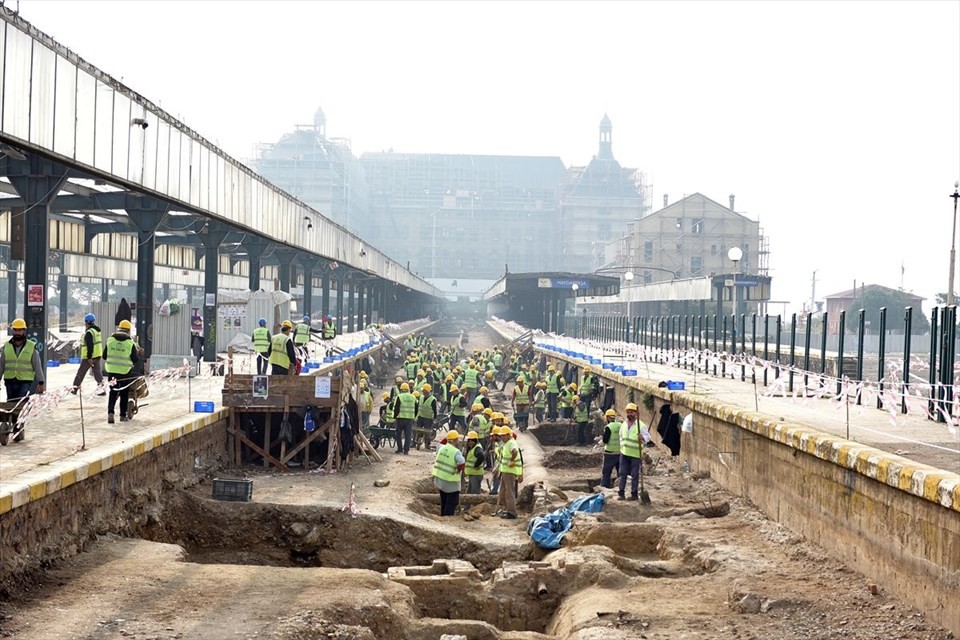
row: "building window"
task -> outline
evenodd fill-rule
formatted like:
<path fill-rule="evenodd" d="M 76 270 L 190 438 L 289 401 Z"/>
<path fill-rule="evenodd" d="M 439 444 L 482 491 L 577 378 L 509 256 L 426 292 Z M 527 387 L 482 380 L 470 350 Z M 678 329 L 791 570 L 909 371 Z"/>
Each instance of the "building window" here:
<path fill-rule="evenodd" d="M 712 246 L 711 244 L 711 254 L 712 256 L 716 256 L 718 252 L 718 250 L 717 245 L 713 244 Z"/>
<path fill-rule="evenodd" d="M 693 234 L 703 234 L 704 222 L 702 218 L 694 218 L 692 224 L 691 230 Z"/>
<path fill-rule="evenodd" d="M 702 257 L 698 256 L 692 256 L 691 259 L 691 271 L 690 269 L 691 276 L 698 276 L 702 275 L 702 270 L 703 266 Z"/>
<path fill-rule="evenodd" d="M 644 260 L 647 262 L 651 262 L 653 259 L 653 241 L 648 241 L 644 243 Z"/>
<path fill-rule="evenodd" d="M 678 243 L 680 242 L 676 243 L 676 251 L 677 253 L 681 253 L 682 251 L 682 243 Z"/>
<path fill-rule="evenodd" d="M 648 271 L 647 271 L 643 273 L 643 280 L 644 284 L 650 284 L 652 281 L 652 273 Z"/>

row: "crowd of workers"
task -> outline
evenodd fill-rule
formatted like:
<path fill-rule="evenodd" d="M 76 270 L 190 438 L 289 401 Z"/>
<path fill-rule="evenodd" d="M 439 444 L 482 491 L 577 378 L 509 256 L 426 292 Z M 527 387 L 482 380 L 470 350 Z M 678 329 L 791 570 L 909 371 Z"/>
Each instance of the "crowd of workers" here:
<path fill-rule="evenodd" d="M 490 473 L 489 492 L 498 496 L 498 514 L 505 519 L 516 519 L 517 486 L 523 481 L 523 455 L 517 438 L 531 425 L 547 420 L 570 419 L 577 424 L 578 444 L 582 446 L 592 443 L 591 412 L 603 389 L 590 366 L 584 367 L 580 382 L 567 382 L 555 366 L 523 358 L 517 349 L 508 354 L 499 348 L 485 351 L 475 350 L 468 358 L 452 346 L 434 345 L 431 339 L 418 334 L 407 339 L 403 346 L 407 354 L 402 375 L 397 375 L 393 386 L 382 396 L 379 427 L 393 430 L 397 454 L 405 454 L 422 439 L 428 449 L 438 428 L 446 432 L 438 446 L 432 474 L 441 499 L 441 516 L 455 515 L 463 483 L 467 494 L 481 494 L 486 473 Z M 653 445 L 646 425 L 638 419 L 638 406 L 630 402 L 625 408 L 625 420 L 621 422 L 608 397 L 602 402 L 606 424 L 604 434 L 603 486 L 610 487 L 613 468 L 619 470 L 618 498 L 637 501 L 642 448 Z M 512 381 L 512 387 L 507 395 L 516 432 L 508 417 L 492 405 L 489 389 L 499 383 L 504 392 Z M 365 376 L 361 374 L 361 425 L 368 428 L 373 399 Z M 631 478 L 630 496 L 625 495 L 627 477 Z"/>
<path fill-rule="evenodd" d="M 269 366 L 271 375 L 294 375 L 299 373 L 302 365 L 309 357 L 308 345 L 313 335 L 319 335 L 323 341 L 332 341 L 337 335 L 336 325 L 329 316 L 323 316 L 321 329 L 314 329 L 310 315 L 304 315 L 296 325 L 290 320 L 285 320 L 281 323 L 280 332 L 271 335 L 265 318 L 259 318 L 257 327 L 252 333 L 252 339 L 257 356 L 257 375 L 265 375 Z"/>

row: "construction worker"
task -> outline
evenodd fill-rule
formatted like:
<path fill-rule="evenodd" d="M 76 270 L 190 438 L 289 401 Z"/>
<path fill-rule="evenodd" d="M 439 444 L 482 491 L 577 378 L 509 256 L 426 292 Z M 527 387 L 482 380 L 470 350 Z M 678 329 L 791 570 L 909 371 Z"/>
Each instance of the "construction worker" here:
<path fill-rule="evenodd" d="M 293 325 L 289 320 L 284 320 L 281 326 L 281 332 L 272 336 L 268 353 L 268 357 L 271 368 L 271 375 L 292 375 L 296 373 L 295 363 L 296 361 L 296 354 L 291 336 Z"/>
<path fill-rule="evenodd" d="M 329 315 L 323 317 L 322 326 L 322 339 L 325 341 L 332 341 L 337 335 L 336 327 Z"/>
<path fill-rule="evenodd" d="M 639 475 L 642 471 L 642 448 L 651 441 L 646 425 L 638 419 L 638 408 L 636 404 L 630 403 L 625 407 L 626 417 L 626 422 L 621 425 L 619 438 L 620 450 L 618 499 L 625 499 L 626 481 L 628 474 L 631 478 L 631 494 L 628 500 L 639 500 L 638 491 Z"/>
<path fill-rule="evenodd" d="M 573 398 L 576 394 L 577 390 L 577 383 L 570 383 L 565 389 L 561 390 L 558 400 L 558 404 L 560 409 L 560 419 L 573 419 L 573 407 L 574 405 Z"/>
<path fill-rule="evenodd" d="M 579 389 L 579 394 L 582 402 L 586 403 L 587 409 L 589 415 L 592 401 L 595 396 L 598 389 L 598 381 L 596 376 L 592 374 L 592 370 L 590 365 L 586 365 L 583 370 L 584 374 Z"/>
<path fill-rule="evenodd" d="M 554 366 L 550 365 L 547 370 L 546 390 L 547 400 L 547 420 L 557 420 L 558 416 L 558 404 L 559 396 L 565 385 L 563 378 L 558 375 Z"/>
<path fill-rule="evenodd" d="M 79 368 L 73 382 L 72 395 L 77 393 L 88 370 L 92 372 L 94 378 L 98 385 L 96 395 L 104 396 L 105 392 L 102 386 L 103 382 L 103 377 L 101 369 L 103 346 L 101 330 L 96 323 L 96 318 L 94 314 L 90 313 L 84 317 L 85 329 L 80 350 L 81 360 Z"/>
<path fill-rule="evenodd" d="M 532 402 L 531 388 L 526 382 L 525 378 L 522 375 L 517 377 L 515 386 L 513 390 L 512 403 L 514 417 L 518 427 L 522 432 L 526 430 L 528 426 L 529 414 L 529 407 Z"/>
<path fill-rule="evenodd" d="M 396 422 L 393 412 L 393 400 L 389 392 L 384 392 L 382 395 L 382 404 L 379 410 L 379 414 L 380 418 L 379 423 L 381 427 L 390 428 L 394 426 Z"/>
<path fill-rule="evenodd" d="M 367 378 L 365 372 L 361 372 L 359 383 L 359 401 L 358 401 L 360 412 L 360 428 L 362 432 L 369 428 L 369 421 L 373 406 L 373 396 L 368 384 Z"/>
<path fill-rule="evenodd" d="M 612 488 L 612 482 L 611 478 L 613 469 L 617 467 L 619 463 L 620 453 L 620 430 L 622 425 L 617 419 L 617 415 L 615 410 L 611 408 L 604 413 L 604 417 L 606 422 L 602 438 L 604 444 L 601 483 L 604 488 Z"/>
<path fill-rule="evenodd" d="M 4 381 L 8 401 L 16 401 L 29 395 L 31 388 L 36 381 L 36 390 L 39 395 L 45 391 L 45 385 L 43 371 L 43 365 L 35 341 L 26 339 L 26 324 L 23 319 L 17 318 L 11 323 L 12 337 L 0 352 L 0 373 Z M 15 438 L 15 442 L 23 439 L 22 431 Z"/>
<path fill-rule="evenodd" d="M 395 384 L 390 390 L 390 394 L 391 400 L 395 399 L 401 392 L 401 386 L 403 382 L 403 377 L 399 375 L 395 377 Z"/>
<path fill-rule="evenodd" d="M 466 493 L 476 495 L 481 493 L 485 464 L 485 456 L 483 446 L 479 443 L 480 435 L 475 431 L 470 431 L 467 435 L 467 451 L 464 472 L 467 478 L 468 484 Z"/>
<path fill-rule="evenodd" d="M 269 359 L 271 341 L 271 337 L 265 317 L 258 320 L 258 326 L 252 333 L 252 338 L 257 356 L 257 375 L 263 375 L 267 374 Z"/>
<path fill-rule="evenodd" d="M 408 455 L 412 439 L 414 420 L 416 416 L 416 409 L 417 399 L 410 391 L 410 385 L 403 382 L 400 386 L 400 392 L 394 403 L 394 416 L 397 420 L 396 425 L 396 438 L 397 448 L 396 453 L 402 453 Z"/>
<path fill-rule="evenodd" d="M 424 434 L 424 449 L 428 450 L 433 437 L 434 426 L 437 414 L 437 399 L 432 393 L 432 385 L 425 383 L 420 387 L 421 397 L 417 409 L 417 427 L 422 430 L 427 430 L 431 435 Z"/>
<path fill-rule="evenodd" d="M 489 395 L 489 390 L 487 386 L 482 386 L 479 390 L 479 394 L 475 401 L 481 404 L 484 409 L 492 407 Z"/>
<path fill-rule="evenodd" d="M 534 411 L 537 424 L 541 423 L 544 419 L 545 415 L 546 401 L 546 383 L 542 381 L 536 382 L 536 391 L 534 397 Z"/>
<path fill-rule="evenodd" d="M 577 446 L 587 446 L 587 436 L 589 419 L 588 406 L 582 397 L 578 395 L 573 397 L 574 413 L 574 421 L 578 427 Z"/>
<path fill-rule="evenodd" d="M 295 327 L 293 336 L 295 349 L 300 350 L 302 362 L 308 360 L 310 355 L 308 346 L 310 342 L 311 333 L 322 334 L 322 330 L 316 330 L 312 329 L 312 321 L 309 315 L 304 315 L 301 322 L 297 323 Z"/>
<path fill-rule="evenodd" d="M 105 366 L 110 386 L 107 411 L 107 422 L 113 425 L 116 404 L 119 398 L 120 406 L 120 422 L 126 422 L 130 418 L 127 414 L 130 388 L 136 379 L 132 374 L 135 365 L 140 361 L 140 351 L 130 336 L 132 325 L 129 320 L 121 320 L 117 327 L 117 331 L 108 338 L 106 344 L 106 361 Z"/>
<path fill-rule="evenodd" d="M 501 479 L 500 466 L 502 447 L 502 426 L 494 419 L 494 425 L 492 429 L 491 442 L 485 452 L 488 464 L 492 470 L 492 480 L 491 495 L 497 495 L 499 491 Z M 494 416 L 499 415 L 494 412 Z"/>
<path fill-rule="evenodd" d="M 512 431 L 506 427 L 501 427 L 502 446 L 500 454 L 501 460 L 500 465 L 502 501 L 502 507 L 504 512 L 501 517 L 508 519 L 517 519 L 516 504 L 518 485 L 523 479 L 523 464 L 520 449 Z"/>
<path fill-rule="evenodd" d="M 471 406 L 480 386 L 480 372 L 477 370 L 475 361 L 471 360 L 468 365 L 468 367 L 464 373 L 464 394 L 466 398 L 466 404 Z"/>
<path fill-rule="evenodd" d="M 466 461 L 456 444 L 459 439 L 459 432 L 450 430 L 441 446 L 438 448 L 432 474 L 434 478 L 434 482 L 440 493 L 440 516 L 454 516 L 458 505 L 461 485 L 461 477 Z"/>
<path fill-rule="evenodd" d="M 451 394 L 449 424 L 449 429 L 457 429 L 458 424 L 466 433 L 466 419 L 468 403 L 465 394 L 456 386 L 451 386 L 450 390 Z"/>

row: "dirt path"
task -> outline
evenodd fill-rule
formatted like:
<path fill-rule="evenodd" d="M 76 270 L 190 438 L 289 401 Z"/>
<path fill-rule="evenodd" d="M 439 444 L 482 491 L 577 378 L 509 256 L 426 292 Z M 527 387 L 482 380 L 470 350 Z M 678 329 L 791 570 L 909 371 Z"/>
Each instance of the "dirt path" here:
<path fill-rule="evenodd" d="M 316 640 L 331 638 L 363 640 L 438 640 L 443 633 L 462 634 L 471 640 L 574 640 L 819 638 L 945 640 L 953 635 L 927 624 L 922 615 L 889 596 L 881 585 L 871 594 L 869 581 L 762 515 L 748 503 L 723 491 L 709 479 L 686 477 L 661 448 L 653 454 L 647 485 L 653 504 L 609 500 L 599 515 L 579 517 L 562 550 L 547 554 L 530 546 L 524 517 L 512 522 L 491 516 L 491 505 L 472 506 L 463 517 L 439 518 L 438 507 L 416 497 L 429 490 L 433 453 L 416 450 L 406 457 L 381 449 L 384 463 L 355 462 L 347 472 L 274 475 L 251 466 L 242 474 L 254 478 L 254 504 L 210 501 L 210 484 L 169 496 L 155 526 L 142 532 L 150 538 L 174 543 L 105 537 L 89 552 L 47 572 L 31 591 L 0 604 L 0 635 L 31 640 L 136 638 L 141 640 L 210 639 Z M 545 445 L 542 459 L 526 462 L 545 478 L 554 509 L 589 490 L 599 476 L 598 449 Z M 483 575 L 446 581 L 438 575 L 434 592 L 412 589 L 387 578 L 384 568 L 399 560 L 423 566 L 440 557 L 461 557 L 479 567 Z M 504 561 L 542 561 L 534 566 L 545 586 L 544 595 L 511 588 L 510 571 L 494 571 Z M 730 506 L 728 515 L 707 519 L 694 511 L 705 506 Z M 527 450 L 539 449 L 533 432 L 523 435 Z M 481 348 L 485 337 L 471 335 L 469 348 Z M 530 607 L 542 607 L 542 619 L 530 621 Z M 348 510 L 352 484 L 356 517 Z M 381 478 L 391 481 L 387 487 L 373 486 Z"/>

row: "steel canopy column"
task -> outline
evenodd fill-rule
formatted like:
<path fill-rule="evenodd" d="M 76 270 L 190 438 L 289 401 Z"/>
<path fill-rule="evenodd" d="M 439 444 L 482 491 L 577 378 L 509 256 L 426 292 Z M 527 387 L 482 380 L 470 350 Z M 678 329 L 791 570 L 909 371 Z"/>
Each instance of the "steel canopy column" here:
<path fill-rule="evenodd" d="M 276 253 L 279 263 L 278 267 L 280 288 L 283 292 L 291 293 L 291 285 L 296 281 L 295 276 L 291 277 L 297 257 L 297 252 L 292 250 L 277 250 Z"/>
<path fill-rule="evenodd" d="M 128 209 L 127 213 L 131 223 L 137 230 L 137 263 L 136 306 L 136 334 L 140 347 L 144 349 L 144 358 L 148 360 L 152 354 L 152 326 L 154 307 L 155 265 L 155 234 L 167 212 L 154 209 Z"/>
<path fill-rule="evenodd" d="M 363 283 L 355 283 L 354 292 L 356 297 L 357 317 L 357 330 L 362 330 L 366 327 L 368 323 L 365 318 L 365 301 L 364 297 L 365 287 Z"/>
<path fill-rule="evenodd" d="M 203 314 L 204 324 L 204 350 L 203 361 L 216 362 L 217 316 L 217 303 L 219 264 L 219 249 L 229 230 L 221 224 L 211 221 L 199 232 L 204 248 L 204 310 Z"/>
<path fill-rule="evenodd" d="M 345 278 L 342 276 L 336 277 L 337 283 L 337 294 L 336 298 L 337 308 L 336 322 L 337 332 L 338 335 L 343 333 L 343 299 Z"/>
<path fill-rule="evenodd" d="M 355 332 L 355 301 L 356 283 L 351 279 L 348 284 L 346 293 L 347 295 L 347 332 Z"/>
<path fill-rule="evenodd" d="M 557 315 L 558 319 L 558 333 L 563 334 L 565 333 L 565 321 L 566 299 L 563 294 L 558 294 L 558 311 Z"/>
<path fill-rule="evenodd" d="M 6 263 L 7 265 L 8 289 L 7 304 L 7 320 L 8 326 L 17 317 L 17 304 L 18 288 L 17 284 L 18 278 L 18 267 L 17 262 L 10 257 L 10 248 L 6 247 L 7 257 Z"/>
<path fill-rule="evenodd" d="M 49 251 L 49 217 L 51 205 L 66 181 L 68 170 L 61 166 L 31 154 L 25 162 L 16 164 L 8 174 L 10 182 L 23 200 L 24 210 L 20 213 L 25 231 L 24 268 L 25 302 L 23 318 L 27 325 L 27 338 L 34 340 L 45 372 L 46 366 L 47 305 L 47 282 Z M 18 168 L 22 171 L 21 175 L 12 175 Z"/>
<path fill-rule="evenodd" d="M 241 244 L 247 250 L 249 274 L 248 272 L 248 286 L 250 291 L 259 291 L 261 288 L 260 274 L 261 270 L 261 261 L 263 253 L 267 245 L 262 239 L 254 237 L 255 238 L 245 238 Z"/>
<path fill-rule="evenodd" d="M 69 299 L 69 282 L 68 277 L 63 271 L 63 262 L 61 256 L 61 272 L 58 276 L 57 283 L 59 294 L 59 329 L 62 333 L 67 331 L 67 315 Z"/>
<path fill-rule="evenodd" d="M 324 316 L 330 315 L 330 271 L 325 269 L 322 275 L 321 288 L 321 311 Z"/>

